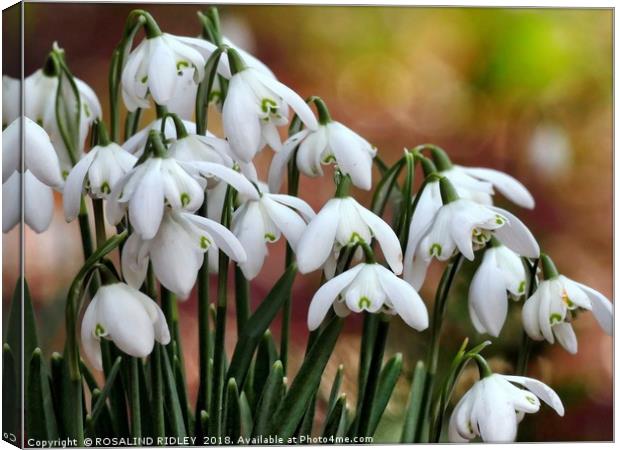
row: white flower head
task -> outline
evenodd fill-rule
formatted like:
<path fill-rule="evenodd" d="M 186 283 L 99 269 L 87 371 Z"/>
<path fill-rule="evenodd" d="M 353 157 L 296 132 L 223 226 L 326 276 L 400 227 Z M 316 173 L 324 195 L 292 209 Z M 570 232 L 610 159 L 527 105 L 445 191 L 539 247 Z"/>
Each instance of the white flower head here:
<path fill-rule="evenodd" d="M 92 148 L 72 169 L 67 178 L 64 190 L 63 200 L 65 217 L 68 222 L 75 219 L 79 212 L 81 195 L 85 191 L 94 198 L 107 199 L 116 185 L 133 167 L 136 162 L 137 158 L 112 141 L 106 145 L 99 145 Z"/>
<path fill-rule="evenodd" d="M 53 189 L 47 185 L 43 183 L 27 169 L 23 174 L 16 170 L 2 186 L 2 224 L 4 233 L 8 232 L 20 223 L 22 215 L 21 202 L 23 185 L 23 197 L 24 201 L 23 214 L 24 223 L 37 233 L 42 233 L 48 229 L 52 221 L 54 209 L 54 200 Z"/>
<path fill-rule="evenodd" d="M 82 322 L 81 331 L 82 344 L 86 355 L 91 365 L 97 369 L 102 371 L 102 359 L 99 341 L 103 338 L 110 340 L 123 352 L 134 357 L 147 357 L 152 351 L 155 341 L 165 345 L 170 342 L 170 333 L 163 313 L 156 302 L 141 292 L 123 283 L 116 283 L 100 287 L 92 300 L 86 309 Z"/>
<path fill-rule="evenodd" d="M 328 201 L 317 215 L 309 224 L 302 236 L 296 249 L 297 261 L 300 272 L 307 273 L 320 268 L 334 252 L 338 251 L 343 247 L 350 246 L 363 242 L 369 245 L 373 238 L 377 240 L 389 265 L 395 273 L 400 274 L 402 270 L 402 253 L 399 241 L 391 227 L 381 218 L 362 206 L 352 196 L 343 198 L 334 198 Z"/>
<path fill-rule="evenodd" d="M 459 196 L 486 205 L 492 205 L 495 189 L 505 196 L 510 201 L 524 208 L 533 209 L 535 205 L 534 197 L 523 184 L 509 174 L 493 169 L 461 166 L 452 164 L 446 153 L 438 147 L 431 147 L 431 152 L 441 175 L 449 179 L 454 186 Z"/>
<path fill-rule="evenodd" d="M 598 323 L 607 334 L 611 335 L 613 330 L 613 308 L 611 302 L 600 293 L 582 284 L 576 282 L 562 275 L 558 275 L 553 266 L 545 272 L 548 278 L 540 283 L 534 294 L 525 302 L 522 312 L 523 326 L 529 337 L 535 340 L 546 340 L 552 344 L 557 340 L 569 353 L 576 354 L 578 348 L 577 339 L 571 324 L 572 312 L 578 309 L 591 310 Z M 543 267 L 548 264 L 547 255 L 542 255 Z M 554 272 L 550 276 L 549 271 Z"/>
<path fill-rule="evenodd" d="M 383 312 L 390 314 L 398 314 L 406 324 L 420 332 L 428 327 L 428 313 L 425 305 L 417 292 L 407 283 L 398 277 L 392 272 L 379 264 L 373 263 L 361 263 L 326 282 L 319 289 L 312 298 L 308 314 L 308 326 L 311 331 L 317 329 L 332 305 L 336 313 L 341 316 L 347 315 L 350 311 L 357 312 L 367 311 L 372 313 Z"/>
<path fill-rule="evenodd" d="M 420 238 L 415 250 L 407 250 L 408 254 L 414 253 L 411 271 L 405 274 L 407 280 L 417 289 L 421 287 L 424 281 L 428 267 L 433 258 L 444 261 L 450 258 L 459 252 L 468 260 L 474 260 L 474 251 L 485 246 L 492 236 L 496 237 L 506 246 L 520 255 L 534 258 L 539 256 L 539 247 L 534 237 L 524 224 L 516 217 L 507 211 L 500 208 L 480 204 L 470 200 L 458 198 L 454 193 L 454 189 L 451 184 L 446 178 L 442 176 L 440 183 L 444 204 L 435 214 L 432 222 Z M 444 195 L 448 190 L 452 193 Z"/>
<path fill-rule="evenodd" d="M 526 273 L 524 265 L 518 255 L 497 241 L 495 245 L 486 249 L 481 263 L 474 275 L 471 282 L 468 296 L 470 317 L 478 333 L 488 333 L 494 337 L 498 337 L 505 322 L 508 310 L 508 297 L 518 299 L 525 294 L 526 282 Z"/>
<path fill-rule="evenodd" d="M 355 132 L 338 122 L 330 121 L 320 124 L 316 130 L 305 129 L 295 134 L 285 141 L 281 150 L 274 157 L 270 167 L 269 178 L 270 189 L 274 192 L 279 190 L 287 164 L 297 148 L 296 163 L 299 171 L 310 177 L 314 177 L 323 175 L 322 165 L 326 164 L 335 163 L 341 172 L 350 176 L 354 185 L 362 189 L 369 190 L 372 184 L 372 161 L 376 154 L 376 148 Z"/>
<path fill-rule="evenodd" d="M 306 202 L 296 197 L 280 194 L 270 194 L 266 186 L 261 184 L 262 191 L 260 197 L 246 200 L 235 212 L 232 219 L 231 229 L 243 245 L 248 255 L 248 260 L 239 265 L 246 279 L 252 279 L 257 276 L 261 269 L 268 252 L 266 244 L 276 242 L 283 234 L 294 250 L 297 246 L 300 238 L 305 229 L 307 224 L 316 215 Z"/>
<path fill-rule="evenodd" d="M 125 141 L 122 146 L 125 150 L 139 158 L 143 153 L 149 137 L 150 132 L 153 130 L 161 131 L 162 123 L 163 118 L 158 118 L 152 122 Z M 176 131 L 176 126 L 172 120 L 166 120 L 164 127 L 163 135 L 166 142 L 175 140 L 177 138 Z M 195 123 L 185 120 L 181 120 L 188 134 L 196 134 L 196 127 Z"/>
<path fill-rule="evenodd" d="M 21 171 L 21 134 L 23 125 L 24 143 L 24 169 L 30 171 L 41 183 L 54 188 L 61 188 L 64 183 L 61 172 L 59 160 L 49 136 L 43 128 L 27 117 L 22 120 L 18 116 L 2 133 L 2 166 L 3 184 L 16 171 Z"/>
<path fill-rule="evenodd" d="M 22 191 L 24 200 L 23 210 L 24 222 L 37 233 L 47 230 L 52 220 L 54 205 L 53 188 L 60 189 L 64 182 L 62 178 L 59 160 L 49 137 L 44 129 L 25 116 L 22 121 L 18 116 L 2 133 L 3 182 L 2 189 L 3 232 L 6 233 L 19 223 L 22 215 Z M 21 143 L 22 125 L 24 137 L 23 174 L 21 164 Z"/>
<path fill-rule="evenodd" d="M 230 79 L 226 98 L 223 105 L 222 114 L 224 132 L 230 143 L 232 150 L 241 161 L 249 162 L 254 158 L 255 154 L 267 144 L 276 151 L 280 151 L 281 143 L 277 127 L 288 123 L 288 107 L 290 106 L 309 129 L 315 130 L 318 125 L 316 118 L 309 107 L 300 96 L 283 84 L 255 68 L 249 67 L 242 62 L 238 60 L 238 70 Z M 228 56 L 234 60 L 239 54 L 229 48 Z"/>
<path fill-rule="evenodd" d="M 233 260 L 239 263 L 245 262 L 247 258 L 244 248 L 234 235 L 225 227 L 218 222 L 192 214 L 167 208 L 160 226 L 153 239 L 148 240 L 135 233 L 129 236 L 122 252 L 122 266 L 123 276 L 129 285 L 139 288 L 145 280 L 149 261 L 151 261 L 154 273 L 161 284 L 182 299 L 187 299 L 196 281 L 198 272 L 204 261 L 204 254 L 213 245 L 224 252 Z"/>
<path fill-rule="evenodd" d="M 21 94 L 21 84 L 20 80 L 4 75 L 2 77 L 2 128 L 4 128 L 20 116 Z"/>
<path fill-rule="evenodd" d="M 145 239 L 152 239 L 157 232 L 163 217 L 166 204 L 175 209 L 181 209 L 194 212 L 202 205 L 204 197 L 203 186 L 174 159 L 169 157 L 152 157 L 133 168 L 114 186 L 106 205 L 108 220 L 115 225 L 121 220 L 126 210 L 128 210 L 130 222 L 138 234 Z"/>
<path fill-rule="evenodd" d="M 55 75 L 48 75 L 42 70 L 38 70 L 24 80 L 24 90 L 25 94 L 24 105 L 24 114 L 43 127 L 48 134 L 59 158 L 62 171 L 68 173 L 73 165 L 69 152 L 62 138 L 56 114 L 56 99 L 58 91 L 59 77 Z M 94 121 L 102 116 L 100 103 L 94 91 L 85 83 L 79 79 L 74 78 L 80 97 L 78 149 L 80 153 L 74 156 L 79 159 L 91 126 Z M 60 94 L 64 95 L 65 90 L 60 89 Z M 66 99 L 70 102 L 74 99 Z"/>
<path fill-rule="evenodd" d="M 478 436 L 485 442 L 512 442 L 516 439 L 518 423 L 522 420 L 525 413 L 536 413 L 540 408 L 540 400 L 542 400 L 555 410 L 560 416 L 564 416 L 564 408 L 558 395 L 547 385 L 533 378 L 492 374 L 476 382 L 470 390 L 466 392 L 455 407 L 449 422 L 449 441 L 454 442 L 466 442 Z M 515 386 L 516 383 L 524 388 Z"/>
<path fill-rule="evenodd" d="M 180 87 L 180 83 L 188 83 L 184 75 L 184 70 L 190 69 L 193 83 L 198 84 L 204 77 L 205 55 L 209 55 L 216 49 L 215 45 L 205 40 L 194 38 L 177 36 L 166 33 L 159 33 L 158 35 L 147 37 L 130 53 L 124 66 L 121 79 L 123 100 L 129 111 L 133 111 L 139 108 L 149 108 L 148 93 L 158 105 L 166 106 Z M 222 74 L 228 74 L 227 70 L 222 66 Z"/>

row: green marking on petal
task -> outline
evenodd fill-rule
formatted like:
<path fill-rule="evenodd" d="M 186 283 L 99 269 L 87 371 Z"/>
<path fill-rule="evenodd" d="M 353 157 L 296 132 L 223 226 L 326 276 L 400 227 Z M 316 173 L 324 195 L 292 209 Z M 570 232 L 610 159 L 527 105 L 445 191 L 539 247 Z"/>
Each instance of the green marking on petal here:
<path fill-rule="evenodd" d="M 329 154 L 322 158 L 321 163 L 324 164 L 336 163 L 337 162 L 335 157 L 333 154 Z"/>
<path fill-rule="evenodd" d="M 109 194 L 111 193 L 111 189 L 109 183 L 106 181 L 102 183 L 101 188 L 101 192 L 105 194 Z"/>
<path fill-rule="evenodd" d="M 431 257 L 440 257 L 442 253 L 442 246 L 438 243 L 433 243 L 430 248 L 429 253 Z"/>
<path fill-rule="evenodd" d="M 360 243 L 364 243 L 365 241 L 359 233 L 355 232 L 353 232 L 350 237 L 349 242 L 351 244 Z"/>
<path fill-rule="evenodd" d="M 553 313 L 549 316 L 549 320 L 550 324 L 560 323 L 562 320 L 562 318 L 560 314 L 558 313 Z"/>
<path fill-rule="evenodd" d="M 267 233 L 264 234 L 265 239 L 270 242 L 275 242 L 276 240 L 276 236 L 272 233 L 267 232 Z"/>
<path fill-rule="evenodd" d="M 364 296 L 360 298 L 358 302 L 358 305 L 360 309 L 365 309 L 369 308 L 372 304 L 371 300 L 368 297 Z"/>
<path fill-rule="evenodd" d="M 187 61 L 182 60 L 177 62 L 176 67 L 179 72 L 184 68 L 186 68 L 190 67 L 190 65 L 188 61 Z M 180 76 L 180 73 L 179 74 Z"/>
<path fill-rule="evenodd" d="M 184 193 L 181 194 L 180 198 L 182 207 L 184 207 L 188 205 L 190 201 L 190 197 L 189 194 L 184 192 Z"/>
<path fill-rule="evenodd" d="M 497 215 L 496 214 L 495 219 L 496 224 L 501 225 L 505 224 L 506 222 L 505 218 L 499 215 Z"/>
<path fill-rule="evenodd" d="M 526 400 L 535 406 L 536 402 L 535 398 L 530 396 L 526 396 Z"/>
<path fill-rule="evenodd" d="M 104 336 L 108 333 L 105 330 L 105 329 L 101 324 L 97 323 L 95 327 L 94 333 L 96 337 L 99 337 Z"/>
<path fill-rule="evenodd" d="M 205 236 L 201 236 L 200 239 L 200 245 L 201 249 L 206 250 L 210 247 L 212 241 Z"/>
<path fill-rule="evenodd" d="M 66 170 L 62 170 L 61 174 L 64 180 L 65 179 L 68 177 L 69 173 L 70 172 Z"/>
<path fill-rule="evenodd" d="M 521 294 L 523 294 L 525 291 L 525 287 L 526 283 L 525 280 L 522 280 L 519 284 L 518 288 L 518 292 Z"/>
<path fill-rule="evenodd" d="M 146 83 L 148 79 L 148 75 L 143 76 L 140 80 L 140 82 L 144 84 L 145 83 Z"/>
<path fill-rule="evenodd" d="M 265 113 L 276 113 L 278 108 L 278 106 L 276 102 L 272 99 L 267 98 L 263 98 L 261 102 L 261 110 Z"/>
<path fill-rule="evenodd" d="M 37 118 L 35 122 L 41 127 L 43 127 L 43 120 L 40 116 L 39 118 Z"/>

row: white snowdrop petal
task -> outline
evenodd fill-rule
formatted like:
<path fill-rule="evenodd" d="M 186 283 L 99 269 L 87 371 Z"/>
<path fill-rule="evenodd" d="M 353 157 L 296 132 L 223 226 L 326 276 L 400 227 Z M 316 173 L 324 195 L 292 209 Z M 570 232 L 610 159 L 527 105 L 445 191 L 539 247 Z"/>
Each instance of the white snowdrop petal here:
<path fill-rule="evenodd" d="M 216 221 L 192 214 L 183 213 L 183 217 L 195 224 L 197 226 L 206 231 L 214 240 L 215 245 L 235 261 L 242 263 L 248 259 L 244 248 L 242 245 L 232 232 Z"/>
<path fill-rule="evenodd" d="M 287 139 L 282 146 L 282 148 L 274 155 L 269 169 L 268 182 L 270 192 L 277 193 L 280 189 L 287 166 L 288 163 L 299 143 L 309 133 L 309 129 L 304 129 Z"/>
<path fill-rule="evenodd" d="M 576 354 L 578 350 L 577 338 L 574 331 L 572 325 L 569 323 L 564 322 L 556 324 L 552 327 L 555 337 L 560 345 L 567 351 L 572 354 Z"/>
<path fill-rule="evenodd" d="M 613 330 L 613 305 L 606 297 L 599 292 L 583 284 L 575 282 L 580 288 L 586 292 L 591 302 L 593 315 L 605 333 L 612 336 Z"/>
<path fill-rule="evenodd" d="M 307 273 L 318 269 L 327 259 L 333 247 L 336 235 L 339 217 L 339 212 L 341 201 L 340 199 L 330 199 L 324 206 L 306 228 L 298 243 L 296 250 L 297 263 L 301 273 Z"/>
<path fill-rule="evenodd" d="M 223 105 L 222 113 L 222 117 L 224 132 L 230 143 L 231 149 L 239 159 L 248 162 L 252 160 L 254 156 L 261 148 L 261 126 L 259 121 L 257 107 L 251 101 L 254 95 L 239 73 L 233 76 L 230 81 L 227 95 Z"/>
<path fill-rule="evenodd" d="M 68 223 L 76 219 L 79 213 L 82 194 L 85 179 L 93 160 L 97 153 L 97 149 L 93 149 L 79 160 L 67 177 L 63 192 L 63 206 L 65 218 Z"/>
<path fill-rule="evenodd" d="M 503 172 L 486 168 L 460 167 L 465 172 L 475 177 L 492 183 L 495 188 L 511 201 L 516 204 L 525 208 L 533 209 L 536 204 L 532 195 L 523 184 L 513 177 Z"/>
<path fill-rule="evenodd" d="M 381 218 L 359 204 L 355 202 L 359 214 L 372 231 L 374 237 L 378 242 L 382 250 L 386 260 L 394 273 L 400 275 L 403 270 L 403 257 L 399 239 L 389 225 Z"/>
<path fill-rule="evenodd" d="M 506 218 L 508 222 L 503 226 L 495 230 L 494 232 L 498 239 L 506 246 L 519 255 L 531 258 L 538 258 L 540 254 L 540 249 L 536 240 L 530 231 L 523 223 L 523 222 L 511 213 L 503 209 L 491 206 L 490 208 Z"/>
<path fill-rule="evenodd" d="M 131 223 L 139 234 L 145 239 L 150 239 L 154 237 L 158 230 L 164 213 L 164 193 L 161 181 L 160 162 L 154 162 L 153 165 L 146 170 L 129 201 L 129 218 Z"/>
<path fill-rule="evenodd" d="M 82 319 L 81 330 L 80 334 L 81 338 L 82 347 L 87 358 L 90 363 L 95 369 L 100 371 L 103 370 L 101 350 L 99 341 L 95 336 L 95 332 L 97 324 L 97 307 L 98 297 L 95 296 L 86 309 Z"/>
<path fill-rule="evenodd" d="M 407 325 L 419 331 L 426 329 L 429 323 L 428 312 L 423 301 L 417 292 L 408 283 L 401 279 L 385 268 L 379 265 L 375 265 L 379 275 L 379 281 L 385 292 L 392 304 L 394 309 Z"/>
<path fill-rule="evenodd" d="M 12 174 L 20 168 L 21 140 L 21 131 L 20 120 L 18 117 L 5 128 L 2 132 L 2 165 L 3 183 L 7 181 Z"/>
<path fill-rule="evenodd" d="M 166 105 L 174 93 L 177 75 L 177 70 L 175 56 L 172 50 L 167 44 L 163 36 L 150 39 L 150 51 L 148 69 L 148 86 L 153 99 L 157 104 Z"/>
<path fill-rule="evenodd" d="M 132 287 L 136 289 L 140 288 L 146 278 L 149 260 L 147 254 L 148 243 L 142 240 L 137 233 L 132 233 L 125 242 L 121 256 L 121 267 L 124 280 Z"/>
<path fill-rule="evenodd" d="M 310 206 L 303 200 L 301 198 L 289 195 L 279 194 L 269 194 L 269 197 L 273 200 L 294 209 L 300 213 L 303 218 L 307 221 L 312 220 L 316 215 Z"/>
<path fill-rule="evenodd" d="M 536 379 L 527 377 L 510 375 L 503 375 L 504 378 L 511 382 L 519 384 L 523 386 L 555 410 L 560 416 L 564 416 L 564 408 L 562 402 L 556 392 L 544 383 Z"/>
<path fill-rule="evenodd" d="M 360 264 L 346 271 L 328 281 L 320 287 L 314 295 L 311 301 L 308 313 L 308 328 L 312 331 L 318 328 L 337 297 L 344 288 L 350 284 L 365 266 L 364 264 Z"/>
<path fill-rule="evenodd" d="M 291 209 L 271 199 L 269 194 L 265 194 L 261 200 L 261 204 L 264 209 L 278 229 L 283 233 L 294 250 L 306 227 L 306 223 L 297 213 Z"/>
<path fill-rule="evenodd" d="M 23 187 L 24 185 L 24 220 L 27 225 L 37 233 L 41 233 L 45 231 L 49 228 L 53 217 L 54 203 L 54 198 L 52 189 L 38 180 L 29 170 L 24 173 Z"/>
<path fill-rule="evenodd" d="M 245 277 L 250 280 L 256 277 L 262 268 L 267 252 L 267 247 L 265 241 L 265 227 L 259 205 L 257 201 L 250 201 L 238 208 L 233 217 L 231 229 L 243 246 L 247 255 L 246 262 L 239 264 Z"/>
<path fill-rule="evenodd" d="M 7 233 L 20 222 L 21 216 L 21 174 L 16 171 L 2 184 L 2 225 L 3 233 Z"/>
<path fill-rule="evenodd" d="M 483 260 L 473 277 L 469 290 L 469 302 L 471 307 L 475 310 L 477 318 L 483 326 L 485 331 L 494 337 L 498 337 L 505 322 L 508 311 L 508 301 L 506 291 L 506 286 L 501 271 L 497 268 L 495 255 L 487 250 L 484 255 Z"/>

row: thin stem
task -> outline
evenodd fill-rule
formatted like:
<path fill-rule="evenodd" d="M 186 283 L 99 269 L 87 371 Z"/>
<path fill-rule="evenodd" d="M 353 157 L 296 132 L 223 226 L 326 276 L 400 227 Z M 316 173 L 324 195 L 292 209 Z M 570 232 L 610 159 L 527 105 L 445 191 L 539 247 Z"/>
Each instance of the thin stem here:
<path fill-rule="evenodd" d="M 250 287 L 249 282 L 245 277 L 241 269 L 238 265 L 235 265 L 235 295 L 237 327 L 237 335 L 238 337 L 246 325 L 250 314 Z"/>
<path fill-rule="evenodd" d="M 389 328 L 389 318 L 385 317 L 381 317 L 378 324 L 376 336 L 374 343 L 366 384 L 359 410 L 359 420 L 356 435 L 363 436 L 367 436 L 369 432 L 368 428 L 370 420 L 371 412 L 374 401 L 385 350 Z"/>
<path fill-rule="evenodd" d="M 286 375 L 290 335 L 290 324 L 292 312 L 292 291 L 288 293 L 283 306 L 282 316 L 281 331 L 280 357 L 283 367 L 284 374 Z M 296 162 L 296 150 L 288 164 L 288 195 L 294 196 L 298 196 L 300 174 Z M 294 253 L 292 248 L 287 241 L 286 249 L 285 264 L 285 270 L 294 262 Z"/>
<path fill-rule="evenodd" d="M 95 223 L 95 228 L 96 240 L 97 248 L 101 247 L 106 241 L 105 222 L 104 218 L 103 203 L 103 199 L 93 199 L 92 201 Z"/>
<path fill-rule="evenodd" d="M 130 380 L 131 384 L 130 393 L 130 402 L 132 433 L 132 437 L 136 438 L 140 438 L 142 435 L 141 416 L 140 399 L 139 369 L 139 359 L 134 357 L 130 358 Z"/>
<path fill-rule="evenodd" d="M 229 257 L 221 251 L 219 253 L 218 276 L 218 289 L 216 315 L 214 352 L 213 381 L 213 390 L 211 400 L 210 424 L 213 423 L 213 434 L 217 437 L 221 436 L 222 428 L 223 393 L 226 357 L 225 348 L 225 338 L 227 307 L 227 293 L 228 271 Z M 230 222 L 233 192 L 231 187 L 228 187 L 225 198 L 221 221 L 222 225 L 228 227 Z"/>
<path fill-rule="evenodd" d="M 522 334 L 521 344 L 519 350 L 516 368 L 516 374 L 522 376 L 526 374 L 532 345 L 532 341 L 524 330 Z M 530 271 L 529 276 L 529 280 L 527 298 L 531 297 L 534 293 L 537 287 L 536 275 L 540 260 L 538 259 L 533 260 L 531 266 L 525 258 L 524 261 L 527 265 Z"/>
<path fill-rule="evenodd" d="M 211 337 L 209 319 L 209 267 L 208 254 L 205 254 L 204 260 L 198 274 L 197 290 L 198 300 L 199 343 L 199 387 L 196 405 L 196 416 L 200 416 L 200 411 L 208 409 L 210 394 L 208 387 L 208 381 L 210 378 L 209 350 Z M 207 197 L 205 194 L 205 200 L 199 212 L 200 216 L 206 217 L 207 213 Z M 201 427 L 199 422 L 196 427 Z"/>
<path fill-rule="evenodd" d="M 419 417 L 420 422 L 416 428 L 416 437 L 415 442 L 421 442 L 425 431 L 429 422 L 430 405 L 437 369 L 440 346 L 440 336 L 449 292 L 459 268 L 462 260 L 462 256 L 460 253 L 454 257 L 443 273 L 436 295 L 432 316 L 431 329 L 431 336 L 429 350 L 427 354 L 426 365 L 428 369 L 421 409 L 421 413 Z"/>

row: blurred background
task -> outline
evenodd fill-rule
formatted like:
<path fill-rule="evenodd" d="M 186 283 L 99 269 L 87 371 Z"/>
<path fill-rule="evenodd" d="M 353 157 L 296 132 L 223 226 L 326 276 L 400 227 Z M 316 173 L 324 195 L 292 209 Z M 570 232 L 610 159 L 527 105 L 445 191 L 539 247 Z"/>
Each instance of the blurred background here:
<path fill-rule="evenodd" d="M 499 204 L 514 210 L 535 233 L 543 249 L 553 256 L 561 272 L 612 297 L 612 10 L 540 9 L 269 6 L 221 6 L 220 11 L 225 35 L 266 63 L 280 80 L 304 96 L 319 95 L 327 102 L 333 116 L 376 145 L 382 158 L 390 164 L 400 158 L 403 148 L 430 141 L 444 147 L 457 164 L 489 167 L 509 172 L 528 186 L 538 203 L 533 211 L 519 210 L 498 197 Z M 528 372 L 555 387 L 566 405 L 566 416 L 560 419 L 546 406 L 536 417 L 526 417 L 519 432 L 522 441 L 590 440 L 612 440 L 612 339 L 602 333 L 589 312 L 575 322 L 580 352 L 573 357 L 557 345 L 535 345 Z M 122 32 L 131 4 L 64 4 L 26 3 L 25 8 L 25 72 L 27 76 L 41 66 L 54 41 L 66 50 L 68 62 L 75 75 L 96 89 L 108 120 L 107 76 L 108 59 Z M 58 195 L 56 216 L 49 230 L 40 236 L 26 229 L 25 273 L 33 294 L 44 352 L 61 351 L 64 342 L 63 313 L 65 294 L 82 261 L 77 223 L 65 224 Z M 405 369 L 374 442 L 398 441 L 412 369 L 417 360 L 424 357 L 429 333 L 413 333 L 399 320 L 393 320 L 387 353 L 403 352 Z M 466 294 L 473 266 L 465 265 L 450 299 L 443 343 L 447 362 L 467 335 L 474 344 L 486 339 L 473 330 L 467 312 Z M 362 320 L 352 315 L 324 377 L 325 397 L 338 364 L 344 363 L 349 402 L 355 402 L 357 359 Z M 487 350 L 497 371 L 511 372 L 514 368 L 521 337 L 520 303 L 515 303 L 501 337 Z M 199 5 L 140 5 L 152 13 L 165 32 L 196 37 L 200 30 L 196 15 Z M 297 277 L 294 293 L 293 356 L 303 354 L 307 335 L 305 320 L 309 300 L 319 285 L 318 273 Z M 197 329 L 196 300 L 194 296 L 181 305 L 183 341 L 190 387 L 194 393 L 197 385 Z M 260 276 L 251 284 L 254 306 L 282 273 L 285 246 L 280 242 L 270 247 L 270 256 Z M 4 236 L 4 318 L 17 276 L 16 229 Z M 302 178 L 301 195 L 317 211 L 334 192 L 329 170 L 323 179 Z M 434 266 L 421 294 L 429 306 L 442 267 Z M 272 152 L 268 148 L 256 159 L 260 172 L 265 175 Z M 4 73 L 19 77 L 18 59 L 4 60 Z M 475 377 L 475 370 L 465 376 L 455 399 Z M 14 22 L 4 20 L 5 38 L 16 31 Z M 211 114 L 212 132 L 220 133 L 217 114 Z M 370 194 L 356 190 L 357 198 L 367 206 Z M 230 349 L 237 332 L 231 319 Z M 153 110 L 143 116 L 142 125 L 152 120 Z M 277 323 L 273 328 L 274 335 L 280 335 Z M 292 360 L 293 371 L 300 361 Z"/>

